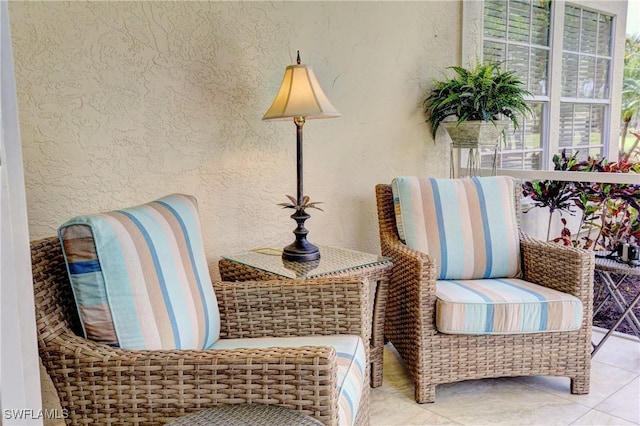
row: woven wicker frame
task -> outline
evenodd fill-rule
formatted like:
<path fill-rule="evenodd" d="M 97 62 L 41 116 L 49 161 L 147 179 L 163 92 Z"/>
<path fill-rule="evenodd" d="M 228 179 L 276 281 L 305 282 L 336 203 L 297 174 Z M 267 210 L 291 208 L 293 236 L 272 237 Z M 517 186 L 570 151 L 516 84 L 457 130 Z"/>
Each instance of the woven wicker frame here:
<path fill-rule="evenodd" d="M 220 404 L 253 403 L 276 405 L 296 410 L 313 417 L 328 425 L 336 425 L 338 420 L 337 360 L 333 347 L 315 346 L 258 349 L 133 351 L 117 349 L 82 338 L 79 321 L 59 241 L 52 237 L 31 243 L 38 344 L 41 359 L 56 388 L 63 408 L 68 410 L 67 424 L 120 424 L 159 425 L 181 416 Z M 213 283 L 221 311 L 222 336 L 227 338 L 306 335 L 355 334 L 368 341 L 370 333 L 368 314 L 368 286 L 360 277 L 346 278 L 325 278 L 321 280 L 229 283 Z M 365 386 L 355 424 L 366 426 L 369 422 L 369 387 Z"/>
<path fill-rule="evenodd" d="M 322 276 L 343 277 L 359 276 L 365 278 L 371 283 L 376 283 L 374 300 L 371 315 L 372 327 L 370 345 L 371 373 L 371 387 L 380 387 L 383 382 L 383 366 L 384 332 L 385 311 L 389 280 L 393 263 L 387 262 L 357 267 L 338 272 L 334 272 Z M 261 270 L 256 268 L 223 258 L 219 262 L 219 269 L 222 280 L 227 281 L 267 280 L 284 279 L 280 275 Z"/>
<path fill-rule="evenodd" d="M 521 250 L 525 280 L 574 295 L 583 302 L 582 326 L 578 331 L 504 335 L 451 335 L 440 333 L 435 328 L 436 282 L 436 267 L 433 257 L 409 248 L 401 242 L 397 233 L 391 185 L 376 185 L 376 193 L 382 254 L 392 258 L 394 266 L 388 292 L 385 327 L 385 335 L 398 350 L 415 384 L 415 398 L 418 403 L 434 402 L 436 385 L 480 378 L 518 376 L 544 375 L 569 377 L 571 392 L 577 394 L 589 393 L 591 324 L 593 289 L 594 256 L 591 252 L 533 240 L 521 236 Z"/>

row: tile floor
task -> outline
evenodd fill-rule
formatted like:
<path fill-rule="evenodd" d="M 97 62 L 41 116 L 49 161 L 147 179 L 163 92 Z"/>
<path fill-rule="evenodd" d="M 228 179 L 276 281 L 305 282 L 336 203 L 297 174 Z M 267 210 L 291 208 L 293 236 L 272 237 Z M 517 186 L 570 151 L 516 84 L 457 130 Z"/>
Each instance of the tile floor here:
<path fill-rule="evenodd" d="M 477 380 L 437 386 L 436 402 L 432 404 L 416 404 L 413 398 L 413 384 L 409 378 L 395 349 L 390 345 L 385 346 L 384 359 L 384 385 L 371 391 L 371 426 L 460 424 L 470 425 L 640 425 L 640 342 L 636 339 L 613 335 L 592 359 L 591 392 L 587 395 L 570 395 L 568 378 L 548 377 L 524 377 Z M 594 340 L 602 338 L 603 332 L 594 328 Z"/>

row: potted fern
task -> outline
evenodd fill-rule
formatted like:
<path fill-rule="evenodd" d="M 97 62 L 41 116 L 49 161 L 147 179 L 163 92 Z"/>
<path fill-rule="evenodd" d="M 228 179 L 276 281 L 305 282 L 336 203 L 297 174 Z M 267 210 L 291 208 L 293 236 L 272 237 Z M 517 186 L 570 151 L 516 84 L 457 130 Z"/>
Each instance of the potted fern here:
<path fill-rule="evenodd" d="M 511 120 L 515 129 L 519 128 L 518 117 L 532 112 L 523 97 L 531 94 L 524 88 L 523 84 L 513 71 L 503 71 L 498 63 L 477 64 L 473 68 L 451 67 L 455 72 L 455 76 L 449 80 L 435 81 L 434 87 L 423 103 L 427 118 L 426 122 L 430 124 L 434 140 L 438 129 L 442 124 L 447 130 L 455 147 L 465 147 L 472 148 L 481 145 L 496 145 L 501 133 Z"/>

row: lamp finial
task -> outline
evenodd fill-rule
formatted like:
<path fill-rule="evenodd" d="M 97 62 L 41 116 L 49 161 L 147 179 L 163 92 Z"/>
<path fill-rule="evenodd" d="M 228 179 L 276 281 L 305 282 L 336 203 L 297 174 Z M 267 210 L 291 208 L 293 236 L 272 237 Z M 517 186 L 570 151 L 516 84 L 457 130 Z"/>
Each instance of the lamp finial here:
<path fill-rule="evenodd" d="M 299 65 L 301 64 L 300 53 L 298 49 L 297 54 L 297 64 Z"/>

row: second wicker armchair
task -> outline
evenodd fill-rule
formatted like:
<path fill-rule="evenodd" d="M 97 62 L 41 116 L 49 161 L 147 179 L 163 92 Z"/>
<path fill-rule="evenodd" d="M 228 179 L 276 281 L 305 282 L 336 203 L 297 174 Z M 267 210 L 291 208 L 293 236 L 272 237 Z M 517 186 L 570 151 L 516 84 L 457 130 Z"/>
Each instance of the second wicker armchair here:
<path fill-rule="evenodd" d="M 552 375 L 570 377 L 570 392 L 580 394 L 589 393 L 592 295 L 594 253 L 528 239 L 517 232 L 519 192 L 511 178 L 478 178 L 462 180 L 443 180 L 408 177 L 394 181 L 395 186 L 382 184 L 376 186 L 376 193 L 382 254 L 392 258 L 394 266 L 387 299 L 385 336 L 398 351 L 415 384 L 415 398 L 418 403 L 435 402 L 436 385 L 472 379 L 507 376 Z M 511 238 L 502 230 L 495 231 L 493 245 L 502 244 L 505 256 L 518 255 L 509 262 L 496 258 L 496 247 L 490 248 L 488 235 L 480 236 L 491 227 L 487 224 L 496 213 L 500 215 L 496 227 L 514 226 Z M 489 199 L 494 189 L 490 185 L 501 185 L 502 199 Z M 408 233 L 428 233 L 437 232 L 417 241 Z M 478 209 L 465 219 L 470 210 L 464 203 L 478 204 Z M 501 267 L 508 269 L 510 275 L 491 275 L 491 271 L 502 274 Z M 408 244 L 420 246 L 421 250 L 411 248 Z"/>

